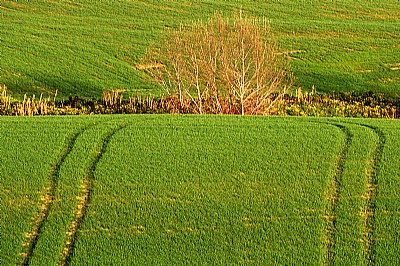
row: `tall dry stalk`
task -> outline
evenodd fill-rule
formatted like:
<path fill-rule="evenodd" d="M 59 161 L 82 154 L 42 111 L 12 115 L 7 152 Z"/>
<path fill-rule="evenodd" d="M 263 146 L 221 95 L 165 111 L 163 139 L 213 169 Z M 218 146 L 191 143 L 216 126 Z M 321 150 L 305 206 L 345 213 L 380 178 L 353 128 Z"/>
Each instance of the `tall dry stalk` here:
<path fill-rule="evenodd" d="M 103 104 L 106 106 L 111 107 L 115 107 L 122 104 L 123 96 L 123 94 L 122 93 L 126 90 L 122 89 L 115 89 L 117 90 L 113 90 L 103 91 L 102 100 Z"/>
<path fill-rule="evenodd" d="M 1 92 L 0 99 L 0 106 L 1 110 L 5 111 L 10 109 L 11 108 L 10 104 L 11 100 L 11 95 L 10 97 L 7 93 L 7 87 L 4 85 L 0 85 Z"/>
<path fill-rule="evenodd" d="M 34 94 L 32 97 L 28 97 L 25 93 L 23 101 L 19 103 L 15 106 L 16 110 L 15 109 L 15 114 L 19 116 L 27 116 L 42 115 L 46 115 L 48 114 L 50 109 L 51 109 L 50 104 L 50 97 L 46 99 L 43 98 L 43 95 L 40 96 L 39 100 L 36 100 L 36 98 Z"/>
<path fill-rule="evenodd" d="M 150 65 L 164 66 L 144 69 L 160 83 L 167 93 L 175 100 L 177 109 L 181 110 L 193 107 L 197 113 L 225 113 L 252 114 L 266 114 L 268 110 L 287 89 L 290 85 L 289 63 L 284 56 L 278 54 L 277 44 L 269 24 L 266 19 L 245 18 L 242 14 L 231 19 L 224 18 L 217 14 L 205 23 L 199 22 L 189 26 L 182 26 L 168 31 L 160 48 L 151 48 L 146 56 Z"/>

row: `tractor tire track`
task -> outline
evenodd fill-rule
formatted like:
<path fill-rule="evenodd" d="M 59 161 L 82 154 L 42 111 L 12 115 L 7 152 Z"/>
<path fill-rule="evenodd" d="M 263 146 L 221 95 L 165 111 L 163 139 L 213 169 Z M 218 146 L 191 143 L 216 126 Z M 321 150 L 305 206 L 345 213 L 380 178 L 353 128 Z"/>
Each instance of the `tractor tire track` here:
<path fill-rule="evenodd" d="M 353 136 L 349 129 L 345 126 L 340 124 L 331 123 L 327 122 L 326 124 L 333 126 L 341 130 L 344 137 L 344 143 L 336 161 L 335 172 L 333 176 L 330 180 L 330 186 L 327 192 L 327 197 L 328 203 L 325 216 L 326 222 L 325 237 L 324 241 L 325 246 L 324 265 L 335 265 L 335 247 L 336 243 L 335 236 L 337 230 L 336 225 L 337 221 L 337 217 L 336 212 L 339 199 L 342 179 L 344 167 L 349 149 L 352 143 Z"/>
<path fill-rule="evenodd" d="M 386 138 L 383 132 L 379 128 L 372 126 L 364 124 L 357 124 L 372 130 L 376 134 L 378 138 L 378 142 L 372 152 L 370 159 L 369 168 L 367 171 L 367 190 L 364 196 L 365 201 L 366 201 L 363 209 L 361 215 L 363 219 L 363 233 L 362 240 L 364 251 L 364 260 L 366 265 L 375 265 L 375 239 L 374 235 L 376 220 L 375 216 L 376 208 L 376 201 L 378 190 L 378 179 L 381 165 L 381 161 L 385 144 L 386 142 Z"/>
<path fill-rule="evenodd" d="M 75 248 L 76 242 L 78 238 L 77 234 L 83 224 L 88 207 L 91 201 L 92 193 L 94 186 L 94 173 L 96 169 L 98 163 L 106 151 L 108 147 L 109 143 L 114 135 L 120 131 L 128 126 L 127 124 L 119 126 L 106 135 L 102 140 L 102 145 L 99 150 L 97 150 L 90 162 L 87 171 L 86 175 L 83 179 L 81 183 L 81 189 L 82 193 L 79 199 L 78 204 L 76 208 L 74 220 L 70 224 L 69 230 L 67 231 L 63 249 L 60 257 L 60 261 L 58 265 L 70 265 L 72 255 Z"/>
<path fill-rule="evenodd" d="M 85 127 L 69 136 L 64 147 L 57 157 L 56 162 L 51 165 L 49 169 L 49 184 L 45 187 L 44 192 L 41 197 L 40 210 L 41 210 L 34 219 L 34 224 L 31 231 L 26 235 L 27 239 L 23 245 L 25 249 L 21 254 L 23 258 L 22 261 L 22 265 L 26 266 L 29 265 L 35 249 L 39 240 L 40 236 L 42 232 L 48 216 L 51 210 L 53 203 L 55 199 L 55 193 L 58 185 L 58 181 L 60 168 L 63 163 L 72 150 L 77 139 L 88 127 Z"/>

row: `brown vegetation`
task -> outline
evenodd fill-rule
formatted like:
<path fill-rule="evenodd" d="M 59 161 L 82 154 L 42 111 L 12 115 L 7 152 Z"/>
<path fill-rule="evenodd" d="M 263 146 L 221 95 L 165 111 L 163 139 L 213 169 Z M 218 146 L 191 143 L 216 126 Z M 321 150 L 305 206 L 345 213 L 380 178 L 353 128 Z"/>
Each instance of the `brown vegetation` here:
<path fill-rule="evenodd" d="M 24 102 L 19 101 L 13 98 L 8 94 L 5 85 L 0 95 L 0 115 L 28 116 L 41 115 L 79 115 L 102 114 L 146 114 L 179 113 L 191 114 L 198 113 L 198 106 L 190 102 L 178 109 L 179 103 L 174 95 L 156 97 L 150 96 L 130 96 L 124 99 L 123 90 L 113 90 L 104 92 L 102 101 L 82 99 L 75 97 L 71 97 L 67 100 L 56 101 L 49 98 L 45 100 L 38 98 L 25 96 Z M 314 88 L 311 92 L 303 90 L 299 88 L 293 93 L 282 94 L 277 99 L 278 95 L 274 94 L 267 98 L 267 102 L 271 102 L 275 100 L 275 104 L 269 108 L 268 115 L 293 116 L 323 116 L 379 118 L 400 118 L 400 97 L 390 97 L 380 94 L 372 94 L 368 93 L 361 95 L 357 95 L 350 93 L 324 94 L 316 92 Z M 26 103 L 30 101 L 30 105 Z"/>
<path fill-rule="evenodd" d="M 199 22 L 189 26 L 181 26 L 177 29 L 172 29 L 167 32 L 160 48 L 151 48 L 147 55 L 147 65 L 164 67 L 142 68 L 154 78 L 165 90 L 169 98 L 173 100 L 175 112 L 182 113 L 190 106 L 196 107 L 193 111 L 200 114 L 208 113 L 227 114 L 267 114 L 269 110 L 290 86 L 289 65 L 285 56 L 279 56 L 277 45 L 269 25 L 265 19 L 261 21 L 244 17 L 241 15 L 229 20 L 217 14 L 205 23 Z"/>

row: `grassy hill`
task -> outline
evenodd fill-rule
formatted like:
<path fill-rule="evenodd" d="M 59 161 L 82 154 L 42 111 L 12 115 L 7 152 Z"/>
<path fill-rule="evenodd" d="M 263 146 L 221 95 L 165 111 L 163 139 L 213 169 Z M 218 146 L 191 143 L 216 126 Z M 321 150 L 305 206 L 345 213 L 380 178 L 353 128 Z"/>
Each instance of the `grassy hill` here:
<path fill-rule="evenodd" d="M 292 117 L 181 116 L 165 115 L 115 116 L 0 117 L 0 236 L 0 265 L 160 265 L 244 265 L 398 265 L 400 261 L 398 249 L 400 212 L 399 131 L 399 120 L 298 118 Z"/>
<path fill-rule="evenodd" d="M 249 15 L 269 18 L 279 40 L 282 52 L 292 57 L 293 72 L 297 78 L 297 85 L 309 90 L 314 84 L 318 91 L 354 91 L 360 93 L 370 91 L 394 95 L 400 92 L 400 3 L 396 1 L 352 1 L 291 1 L 287 0 L 275 1 L 214 1 L 209 0 L 197 1 L 175 1 L 155 0 L 134 1 L 130 0 L 110 1 L 59 1 L 12 1 L 6 0 L 0 2 L 0 84 L 4 84 L 11 90 L 13 95 L 52 93 L 58 90 L 59 95 L 66 97 L 70 95 L 100 98 L 103 90 L 114 88 L 125 88 L 128 93 L 160 93 L 142 71 L 133 69 L 139 63 L 150 43 L 157 43 L 163 30 L 167 27 L 175 27 L 181 23 L 189 23 L 194 20 L 205 19 L 216 11 L 231 15 L 241 9 Z"/>

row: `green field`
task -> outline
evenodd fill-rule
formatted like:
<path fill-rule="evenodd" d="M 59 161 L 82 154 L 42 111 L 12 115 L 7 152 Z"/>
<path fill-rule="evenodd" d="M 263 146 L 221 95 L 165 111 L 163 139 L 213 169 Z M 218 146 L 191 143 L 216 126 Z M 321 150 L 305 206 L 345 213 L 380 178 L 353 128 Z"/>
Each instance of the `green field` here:
<path fill-rule="evenodd" d="M 333 265 L 400 265 L 400 120 L 370 119 L 169 115 L 88 116 L 38 117 L 0 117 L 0 265 Z M 309 91 L 314 86 L 318 92 L 382 93 L 388 96 L 400 96 L 400 2 L 389 0 L 372 1 L 290 0 L 261 1 L 257 0 L 226 1 L 222 0 L 175 1 L 159 0 L 66 1 L 56 0 L 18 1 L 0 0 L 0 85 L 6 85 L 13 97 L 36 94 L 53 95 L 57 90 L 59 100 L 73 95 L 100 99 L 104 90 L 125 88 L 127 94 L 161 94 L 160 90 L 138 65 L 147 64 L 142 58 L 151 44 L 159 45 L 164 30 L 195 21 L 207 19 L 217 11 L 231 17 L 242 9 L 245 15 L 268 18 L 279 42 L 281 54 L 289 56 L 296 81 L 294 87 Z"/>
<path fill-rule="evenodd" d="M 0 265 L 245 265 L 400 265 L 399 247 L 400 243 L 400 122 L 396 120 L 334 119 L 279 117 L 138 115 L 134 116 L 46 117 L 0 117 Z"/>
<path fill-rule="evenodd" d="M 281 52 L 292 57 L 292 69 L 297 80 L 296 85 L 309 91 L 314 84 L 318 92 L 353 92 L 362 93 L 371 91 L 393 95 L 400 94 L 400 2 L 391 0 L 369 1 L 350 0 L 344 1 L 319 0 L 301 1 L 279 0 L 274 1 L 248 0 L 234 1 L 210 0 L 196 1 L 136 0 L 102 1 L 93 2 L 88 0 L 72 1 L 51 0 L 21 1 L 1 0 L 0 5 L 0 84 L 5 84 L 15 97 L 27 94 L 53 94 L 57 89 L 59 98 L 72 95 L 100 98 L 103 91 L 115 88 L 125 88 L 128 94 L 159 94 L 158 90 L 141 70 L 135 70 L 150 43 L 158 44 L 163 30 L 169 27 L 176 27 L 181 23 L 190 23 L 199 19 L 205 20 L 215 12 L 222 12 L 230 17 L 242 9 L 246 15 L 268 18 L 279 40 Z"/>

